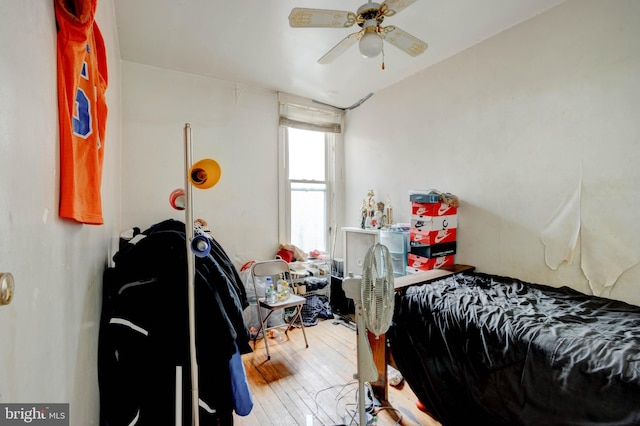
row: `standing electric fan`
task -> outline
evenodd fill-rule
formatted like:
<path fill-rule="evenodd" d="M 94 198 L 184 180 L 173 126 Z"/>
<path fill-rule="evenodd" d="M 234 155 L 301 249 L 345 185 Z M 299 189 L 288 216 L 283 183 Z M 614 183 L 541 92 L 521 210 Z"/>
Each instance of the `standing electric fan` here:
<path fill-rule="evenodd" d="M 354 300 L 357 330 L 357 374 L 353 376 L 358 380 L 358 424 L 362 426 L 367 424 L 365 401 L 365 383 L 378 380 L 378 374 L 367 335 L 367 330 L 374 334 L 377 338 L 388 330 L 392 320 L 394 309 L 394 283 L 393 266 L 389 251 L 386 246 L 378 243 L 369 248 L 366 254 L 361 278 L 348 278 L 344 280 L 343 287 L 346 296 Z"/>

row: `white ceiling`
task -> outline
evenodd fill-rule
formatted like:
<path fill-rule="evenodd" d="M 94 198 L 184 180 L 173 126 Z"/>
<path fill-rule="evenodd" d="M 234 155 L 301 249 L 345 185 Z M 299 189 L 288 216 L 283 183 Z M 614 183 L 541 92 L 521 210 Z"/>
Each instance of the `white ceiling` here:
<path fill-rule="evenodd" d="M 291 28 L 287 20 L 292 7 L 345 10 L 355 12 L 364 0 L 115 0 L 120 52 L 122 60 L 298 95 L 342 108 L 349 107 L 370 93 L 374 93 L 561 3 L 565 0 L 418 0 L 396 15 L 385 19 L 383 26 L 394 25 L 428 43 L 429 47 L 421 56 L 412 57 L 385 42 L 385 69 L 381 70 L 381 58 L 367 59 L 361 58 L 356 44 L 331 64 L 321 65 L 316 61 L 346 36 L 361 28 Z"/>

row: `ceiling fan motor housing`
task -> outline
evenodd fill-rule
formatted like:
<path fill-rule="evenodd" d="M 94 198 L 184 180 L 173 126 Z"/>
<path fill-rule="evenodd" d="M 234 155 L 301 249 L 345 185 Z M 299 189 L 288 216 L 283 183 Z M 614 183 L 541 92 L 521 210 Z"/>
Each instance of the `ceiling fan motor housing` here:
<path fill-rule="evenodd" d="M 382 23 L 384 19 L 384 15 L 380 13 L 380 4 L 373 2 L 368 2 L 358 8 L 357 13 L 357 19 L 358 25 L 363 26 L 366 21 L 371 20 L 376 20 L 378 25 Z"/>

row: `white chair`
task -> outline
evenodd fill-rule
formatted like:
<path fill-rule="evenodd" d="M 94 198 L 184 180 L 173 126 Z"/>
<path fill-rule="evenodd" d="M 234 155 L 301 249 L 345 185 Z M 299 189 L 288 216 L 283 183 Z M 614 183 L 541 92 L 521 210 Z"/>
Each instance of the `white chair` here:
<path fill-rule="evenodd" d="M 308 343 L 301 315 L 302 308 L 306 301 L 304 297 L 294 294 L 291 287 L 291 294 L 288 299 L 271 303 L 257 293 L 256 278 L 260 278 L 273 277 L 274 285 L 281 276 L 291 285 L 291 275 L 288 263 L 280 259 L 264 261 L 255 262 L 252 266 L 251 271 L 252 279 L 257 300 L 257 307 L 261 324 L 260 328 L 256 333 L 254 339 L 254 350 L 256 340 L 262 330 L 263 332 L 268 361 L 270 358 L 268 343 L 268 330 L 283 327 L 281 326 L 267 327 L 267 321 L 274 312 L 295 306 L 295 311 L 285 329 L 285 335 L 287 335 L 288 331 L 295 327 L 296 320 L 299 320 L 300 326 L 302 330 L 306 346 L 308 349 Z M 267 315 L 263 317 L 263 308 L 268 310 Z"/>

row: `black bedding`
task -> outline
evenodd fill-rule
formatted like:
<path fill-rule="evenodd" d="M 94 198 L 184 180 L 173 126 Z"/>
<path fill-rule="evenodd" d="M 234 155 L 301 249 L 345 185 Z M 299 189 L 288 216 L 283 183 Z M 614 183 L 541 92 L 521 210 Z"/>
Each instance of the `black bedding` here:
<path fill-rule="evenodd" d="M 443 425 L 491 424 L 496 425 L 640 425 L 640 307 L 617 301 L 582 294 L 567 287 L 557 288 L 525 282 L 516 279 L 476 273 L 461 273 L 427 284 L 408 287 L 396 293 L 395 314 L 388 336 L 394 361 L 417 397 Z"/>

